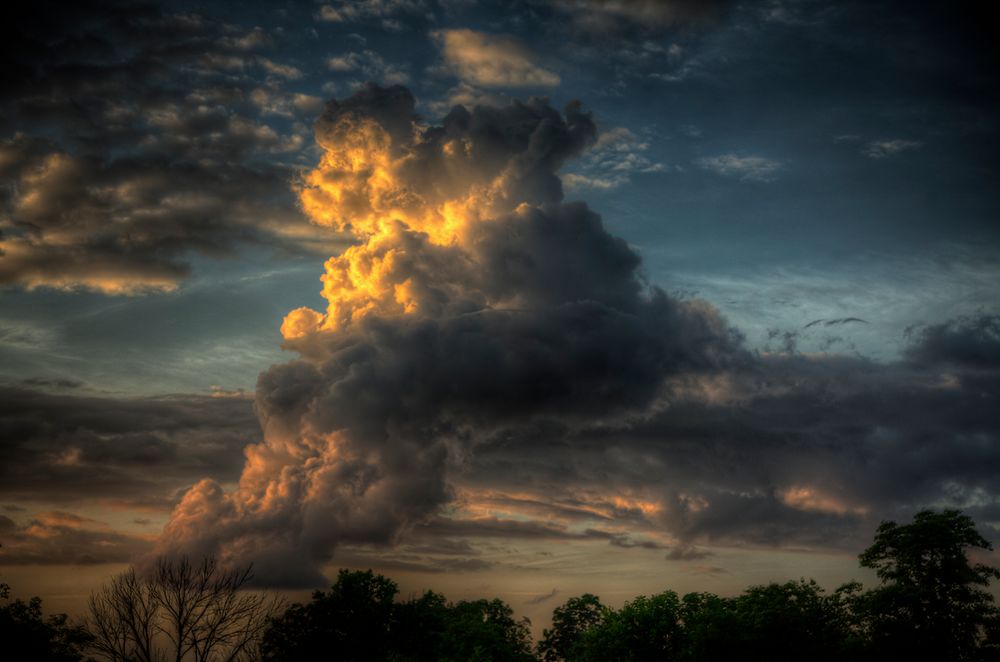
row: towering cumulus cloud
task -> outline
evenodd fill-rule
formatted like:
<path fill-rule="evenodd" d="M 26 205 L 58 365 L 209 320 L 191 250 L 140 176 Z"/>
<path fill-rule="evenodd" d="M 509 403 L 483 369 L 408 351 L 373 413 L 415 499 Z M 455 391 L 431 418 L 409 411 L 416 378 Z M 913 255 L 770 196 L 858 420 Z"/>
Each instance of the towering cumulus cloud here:
<path fill-rule="evenodd" d="M 548 426 L 578 430 L 644 414 L 653 407 L 669 379 L 718 369 L 743 360 L 739 342 L 714 309 L 703 303 L 678 301 L 641 280 L 637 253 L 604 230 L 600 217 L 581 203 L 565 203 L 557 170 L 594 141 L 596 130 L 590 115 L 573 102 L 561 113 L 539 98 L 502 107 L 454 108 L 438 127 L 421 125 L 414 114 L 414 98 L 405 88 L 369 86 L 347 100 L 330 102 L 315 129 L 325 155 L 300 188 L 301 206 L 315 223 L 352 232 L 357 243 L 327 261 L 322 279 L 326 310 L 297 309 L 286 316 L 281 333 L 301 358 L 269 369 L 259 376 L 256 403 L 265 441 L 246 448 L 246 464 L 236 489 L 229 491 L 207 479 L 191 489 L 176 508 L 160 542 L 160 552 L 215 553 L 232 562 L 256 561 L 259 575 L 269 581 L 312 582 L 339 543 L 391 544 L 449 502 L 452 479 L 480 449 Z"/>

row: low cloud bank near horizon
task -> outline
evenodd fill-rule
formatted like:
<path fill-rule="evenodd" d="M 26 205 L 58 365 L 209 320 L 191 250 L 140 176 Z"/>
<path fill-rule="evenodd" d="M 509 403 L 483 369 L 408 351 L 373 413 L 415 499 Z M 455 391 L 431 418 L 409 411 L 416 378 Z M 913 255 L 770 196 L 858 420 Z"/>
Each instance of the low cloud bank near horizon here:
<path fill-rule="evenodd" d="M 251 400 L 226 394 L 169 396 L 137 398 L 88 393 L 85 385 L 71 380 L 36 378 L 21 384 L 0 386 L 0 545 L 0 565 L 122 563 L 149 552 L 154 542 L 152 520 L 163 521 L 190 485 L 207 475 L 227 484 L 237 479 L 243 462 L 242 448 L 261 436 Z M 99 511 L 107 522 L 78 514 Z M 125 513 L 130 521 L 122 522 Z"/>

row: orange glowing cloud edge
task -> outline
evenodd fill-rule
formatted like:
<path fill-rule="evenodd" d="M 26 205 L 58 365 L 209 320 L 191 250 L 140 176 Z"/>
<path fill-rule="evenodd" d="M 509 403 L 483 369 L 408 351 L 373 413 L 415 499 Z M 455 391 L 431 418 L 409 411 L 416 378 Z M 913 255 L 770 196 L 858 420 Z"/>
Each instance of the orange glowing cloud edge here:
<path fill-rule="evenodd" d="M 392 140 L 387 131 L 374 120 L 347 115 L 338 119 L 332 129 L 318 140 L 326 151 L 317 167 L 306 174 L 298 193 L 301 208 L 313 223 L 350 233 L 359 242 L 325 261 L 322 295 L 328 303 L 325 313 L 304 307 L 289 312 L 280 329 L 285 340 L 297 339 L 318 331 L 336 331 L 370 315 L 394 316 L 420 313 L 420 300 L 410 279 L 402 275 L 400 264 L 406 260 L 405 235 L 417 233 L 431 246 L 462 249 L 471 226 L 519 208 L 507 199 L 508 175 L 478 176 L 470 165 L 469 145 L 461 138 L 441 143 L 437 156 L 448 177 L 448 190 L 415 191 L 401 174 L 413 158 L 412 154 L 394 155 Z"/>

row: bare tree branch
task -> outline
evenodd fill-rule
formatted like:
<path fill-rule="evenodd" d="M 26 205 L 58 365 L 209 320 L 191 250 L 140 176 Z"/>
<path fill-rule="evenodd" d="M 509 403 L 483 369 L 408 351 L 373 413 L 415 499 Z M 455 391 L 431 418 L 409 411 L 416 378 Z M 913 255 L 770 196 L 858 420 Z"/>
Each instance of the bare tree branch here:
<path fill-rule="evenodd" d="M 184 662 L 249 661 L 259 659 L 258 643 L 268 623 L 284 606 L 282 598 L 244 590 L 252 577 L 252 567 L 226 570 L 221 568 L 216 559 L 209 557 L 196 566 L 186 558 L 176 559 L 159 559 L 150 577 L 140 578 L 133 568 L 120 575 L 91 597 L 88 627 L 94 638 L 92 647 L 95 654 L 113 662 Z"/>

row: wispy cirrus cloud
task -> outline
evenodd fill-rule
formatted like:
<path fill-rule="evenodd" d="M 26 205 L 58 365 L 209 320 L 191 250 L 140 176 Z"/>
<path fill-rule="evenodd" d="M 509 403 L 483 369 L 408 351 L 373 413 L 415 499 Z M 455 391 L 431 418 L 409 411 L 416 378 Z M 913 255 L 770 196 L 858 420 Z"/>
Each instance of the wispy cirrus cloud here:
<path fill-rule="evenodd" d="M 398 30 L 403 27 L 397 18 L 401 16 L 418 16 L 429 11 L 428 3 L 418 0 L 339 0 L 321 5 L 314 14 L 315 20 L 322 22 L 337 23 L 376 22 L 385 29 Z"/>
<path fill-rule="evenodd" d="M 379 82 L 387 85 L 408 83 L 410 77 L 403 66 L 386 62 L 382 56 L 372 50 L 367 49 L 360 51 L 353 51 L 332 57 L 327 60 L 327 65 L 329 69 L 336 72 L 349 73 L 360 76 L 364 79 Z"/>
<path fill-rule="evenodd" d="M 742 155 L 734 153 L 728 153 L 715 156 L 703 157 L 695 160 L 695 164 L 701 168 L 726 177 L 735 177 L 742 181 L 760 182 L 765 183 L 775 181 L 778 173 L 783 167 L 782 162 L 767 157 L 752 155 Z"/>
<path fill-rule="evenodd" d="M 627 183 L 633 175 L 664 172 L 668 169 L 664 164 L 650 159 L 647 153 L 651 143 L 625 127 L 616 127 L 600 134 L 594 146 L 584 154 L 572 172 L 563 174 L 563 179 L 569 189 L 612 189 Z"/>
<path fill-rule="evenodd" d="M 870 142 L 864 148 L 863 153 L 868 157 L 874 159 L 882 159 L 889 158 L 908 151 L 912 151 L 920 148 L 923 144 L 922 142 L 908 139 L 891 139 L 889 140 L 878 140 Z"/>

